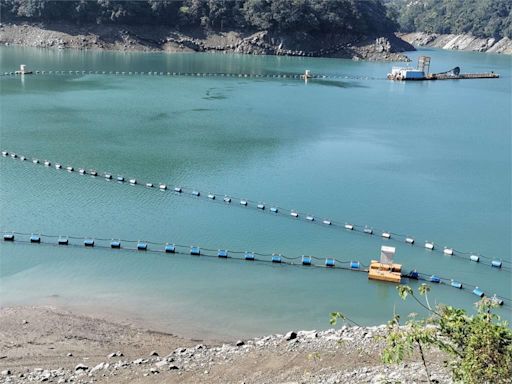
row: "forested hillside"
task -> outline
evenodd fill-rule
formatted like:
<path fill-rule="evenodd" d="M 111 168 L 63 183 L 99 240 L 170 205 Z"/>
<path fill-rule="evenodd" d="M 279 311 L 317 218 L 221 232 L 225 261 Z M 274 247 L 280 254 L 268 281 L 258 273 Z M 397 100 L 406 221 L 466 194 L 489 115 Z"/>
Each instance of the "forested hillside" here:
<path fill-rule="evenodd" d="M 266 30 L 274 32 L 345 33 L 360 35 L 395 31 L 410 32 L 416 31 L 459 34 L 468 33 L 478 37 L 512 37 L 512 0 L 179 0 L 135 0 L 129 1 L 95 0 L 62 1 L 54 0 L 0 0 L 1 21 L 22 20 L 40 22 L 70 22 L 78 25 L 91 24 L 157 25 L 181 29 L 198 28 L 213 31 L 249 31 Z"/>
<path fill-rule="evenodd" d="M 418 31 L 445 34 L 471 34 L 477 37 L 512 38 L 512 0 L 387 0 L 391 16 L 396 19 L 402 32 L 414 32 Z"/>
<path fill-rule="evenodd" d="M 394 31 L 398 26 L 386 16 L 387 9 L 380 0 L 235 0 L 185 0 L 181 1 L 167 0 L 114 1 L 106 0 L 57 1 L 41 0 L 0 0 L 2 20 L 53 21 L 65 21 L 81 24 L 85 23 L 138 25 L 149 24 L 180 28 L 201 27 L 208 30 L 219 31 L 237 30 L 244 31 L 266 30 L 278 32 L 335 33 L 349 32 L 354 35 Z"/>

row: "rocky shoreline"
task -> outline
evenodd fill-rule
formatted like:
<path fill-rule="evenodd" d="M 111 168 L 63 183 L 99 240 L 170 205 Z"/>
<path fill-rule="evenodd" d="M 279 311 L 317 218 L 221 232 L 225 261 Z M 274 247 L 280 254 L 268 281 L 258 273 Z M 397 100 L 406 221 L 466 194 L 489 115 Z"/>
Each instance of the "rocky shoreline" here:
<path fill-rule="evenodd" d="M 480 38 L 467 34 L 455 35 L 457 34 L 441 34 L 418 32 L 399 35 L 401 38 L 414 46 L 440 48 L 450 50 L 457 50 L 483 52 L 489 53 L 512 54 L 512 40 L 506 37 L 501 39 L 489 38 Z"/>
<path fill-rule="evenodd" d="M 5 23 L 0 25 L 0 45 L 16 45 L 43 48 L 133 51 L 160 52 L 218 52 L 260 55 L 279 55 L 309 57 L 335 57 L 361 60 L 410 61 L 402 52 L 414 50 L 413 46 L 393 34 L 378 36 L 320 35 L 314 36 L 298 33 L 286 35 L 279 35 L 266 31 L 247 33 L 234 31 L 217 33 L 194 30 L 183 32 L 157 26 L 131 26 L 91 25 L 79 26 L 72 24 L 24 24 Z"/>
<path fill-rule="evenodd" d="M 90 317 L 78 315 L 48 307 L 16 307 L 0 309 L 0 383 L 48 382 L 53 383 L 126 383 L 320 383 L 422 383 L 427 382 L 420 360 L 417 356 L 398 366 L 384 366 L 379 356 L 387 326 L 363 327 L 347 327 L 317 331 L 297 331 L 223 343 L 187 340 L 165 333 L 154 332 Z M 429 353 L 428 359 L 433 383 L 451 383 L 449 372 L 443 367 L 442 354 Z"/>

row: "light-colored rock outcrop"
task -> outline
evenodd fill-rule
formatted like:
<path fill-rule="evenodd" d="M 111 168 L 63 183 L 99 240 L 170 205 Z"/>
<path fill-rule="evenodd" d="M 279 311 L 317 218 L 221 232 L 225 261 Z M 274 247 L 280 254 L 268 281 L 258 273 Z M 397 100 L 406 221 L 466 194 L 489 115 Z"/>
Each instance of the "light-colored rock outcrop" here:
<path fill-rule="evenodd" d="M 435 34 L 420 32 L 414 32 L 416 33 L 400 34 L 402 39 L 415 46 L 421 46 L 445 49 L 450 50 L 456 50 L 473 51 L 493 53 L 512 54 L 512 39 L 506 37 L 501 39 L 489 38 L 480 38 L 467 34 L 463 34 L 459 35 L 455 34 Z"/>
<path fill-rule="evenodd" d="M 0 44 L 28 46 L 42 48 L 135 51 L 198 52 L 224 52 L 257 55 L 301 56 L 310 57 L 333 57 L 352 58 L 356 60 L 364 60 L 409 61 L 408 57 L 401 52 L 415 50 L 413 46 L 391 33 L 375 36 L 356 36 L 336 33 L 311 35 L 302 33 L 279 34 L 268 31 L 260 31 L 253 33 L 239 32 L 235 31 L 202 33 L 198 31 L 185 33 L 165 27 L 153 26 L 91 25 L 78 26 L 73 24 L 59 23 L 50 25 L 24 23 L 26 24 L 0 24 Z"/>

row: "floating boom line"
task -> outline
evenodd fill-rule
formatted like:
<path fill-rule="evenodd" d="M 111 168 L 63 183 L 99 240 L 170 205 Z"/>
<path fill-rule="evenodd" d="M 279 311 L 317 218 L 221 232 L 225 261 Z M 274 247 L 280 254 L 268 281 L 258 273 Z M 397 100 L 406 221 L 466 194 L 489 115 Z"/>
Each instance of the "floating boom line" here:
<path fill-rule="evenodd" d="M 319 216 L 303 213 L 303 211 L 281 207 L 280 205 L 268 205 L 262 201 L 248 199 L 226 194 L 200 191 L 191 187 L 177 186 L 170 186 L 165 183 L 146 182 L 133 178 L 128 178 L 108 172 L 103 172 L 88 168 L 79 168 L 69 165 L 65 166 L 61 163 L 55 163 L 51 161 L 21 155 L 4 150 L 1 155 L 5 158 L 18 159 L 23 162 L 28 161 L 35 165 L 43 165 L 47 168 L 54 168 L 58 170 L 65 170 L 69 173 L 75 173 L 81 175 L 89 175 L 94 178 L 109 181 L 115 181 L 119 183 L 167 192 L 172 196 L 184 196 L 230 206 L 237 206 L 244 209 L 251 208 L 271 215 L 290 218 L 295 220 L 325 227 L 340 228 L 348 232 L 353 232 L 372 237 L 380 236 L 383 240 L 407 244 L 412 247 L 423 248 L 431 252 L 455 257 L 496 269 L 511 272 L 510 265 L 511 261 L 498 258 L 492 258 L 478 253 L 459 250 L 452 247 L 439 247 L 434 241 L 425 241 L 422 246 L 414 237 L 391 231 L 376 228 L 371 226 L 333 220 Z"/>
<path fill-rule="evenodd" d="M 141 76 L 178 77 L 195 77 L 240 78 L 269 79 L 313 80 L 386 80 L 386 78 L 380 78 L 360 75 L 342 74 L 307 74 L 309 75 L 294 73 L 238 73 L 216 72 L 174 72 L 164 71 L 120 71 L 64 70 L 36 70 L 29 73 L 31 75 L 48 75 L 57 76 L 70 75 L 74 76 L 97 75 L 122 76 L 126 77 Z M 16 71 L 0 72 L 0 77 L 6 77 L 25 76 Z"/>
<path fill-rule="evenodd" d="M 223 259 L 228 259 L 284 265 L 331 269 L 358 272 L 368 272 L 368 265 L 352 260 L 341 260 L 330 257 L 324 258 L 313 256 L 286 256 L 280 253 L 267 253 L 248 251 L 233 251 L 225 249 L 218 249 L 206 248 L 195 245 L 188 245 L 165 242 L 134 240 L 111 238 L 54 235 L 50 234 L 18 232 L 14 231 L 3 231 L 3 238 L 4 242 L 64 247 L 110 249 L 114 252 L 127 251 L 146 253 L 187 255 Z M 402 273 L 402 279 L 425 281 L 441 285 L 449 286 L 481 297 L 485 295 L 484 291 L 476 285 L 432 274 L 418 272 L 414 269 L 408 273 Z M 490 298 L 498 304 L 510 306 L 512 299 L 495 294 Z M 324 261 L 323 264 L 314 263 L 312 260 Z M 48 240 L 43 242 L 43 238 Z"/>

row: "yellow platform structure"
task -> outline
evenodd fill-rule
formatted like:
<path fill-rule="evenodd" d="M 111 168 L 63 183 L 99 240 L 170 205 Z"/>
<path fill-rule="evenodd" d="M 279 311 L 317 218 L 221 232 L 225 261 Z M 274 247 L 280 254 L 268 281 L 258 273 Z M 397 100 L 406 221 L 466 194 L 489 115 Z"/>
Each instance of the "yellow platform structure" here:
<path fill-rule="evenodd" d="M 397 283 L 401 283 L 401 269 L 402 265 L 393 263 L 392 260 L 395 253 L 395 247 L 383 246 L 381 248 L 381 258 L 380 262 L 372 259 L 368 273 L 368 278 L 370 279 L 390 282 Z"/>
<path fill-rule="evenodd" d="M 369 279 L 400 283 L 401 279 L 401 264 L 384 264 L 374 260 L 372 260 L 370 266 L 368 273 L 368 277 Z"/>

